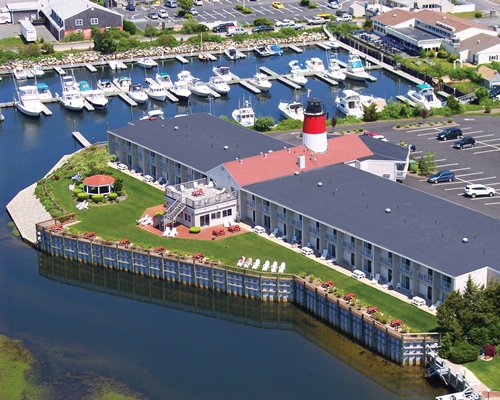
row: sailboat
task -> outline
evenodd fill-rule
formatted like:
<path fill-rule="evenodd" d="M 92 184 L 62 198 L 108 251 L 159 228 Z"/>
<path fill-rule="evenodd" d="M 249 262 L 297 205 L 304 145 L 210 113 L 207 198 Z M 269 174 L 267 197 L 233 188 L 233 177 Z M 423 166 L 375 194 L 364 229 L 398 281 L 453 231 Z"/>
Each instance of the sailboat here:
<path fill-rule="evenodd" d="M 200 36 L 200 51 L 198 57 L 200 61 L 202 61 L 206 62 L 210 60 L 210 57 L 208 53 L 204 52 L 203 51 L 203 33 L 201 33 Z"/>

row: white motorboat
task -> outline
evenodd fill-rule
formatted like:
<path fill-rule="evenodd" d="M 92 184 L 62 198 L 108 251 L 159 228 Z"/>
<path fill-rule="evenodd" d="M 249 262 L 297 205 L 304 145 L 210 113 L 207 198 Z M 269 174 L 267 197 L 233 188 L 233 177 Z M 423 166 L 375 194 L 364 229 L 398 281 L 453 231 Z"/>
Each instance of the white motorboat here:
<path fill-rule="evenodd" d="M 148 120 L 146 119 L 153 120 L 159 118 L 164 119 L 164 113 L 162 110 L 158 109 L 153 109 L 146 112 L 143 117 L 140 118 L 140 120 Z"/>
<path fill-rule="evenodd" d="M 156 62 L 152 59 L 149 57 L 143 57 L 138 59 L 137 58 L 136 62 L 138 65 L 144 68 L 148 69 L 159 66 L 158 65 L 157 62 Z"/>
<path fill-rule="evenodd" d="M 269 91 L 272 85 L 268 78 L 266 74 L 260 73 L 256 73 L 253 78 L 249 79 L 249 83 L 253 86 L 262 91 Z"/>
<path fill-rule="evenodd" d="M 169 74 L 165 72 L 160 72 L 156 74 L 156 78 L 155 79 L 158 84 L 167 90 L 169 90 L 172 88 L 173 84 Z"/>
<path fill-rule="evenodd" d="M 84 103 L 85 105 L 84 99 L 79 90 L 78 90 L 73 87 L 67 86 L 63 88 L 62 95 L 59 99 L 60 103 L 69 110 L 76 111 L 81 111 L 84 107 Z"/>
<path fill-rule="evenodd" d="M 363 114 L 363 107 L 360 95 L 356 92 L 352 90 L 347 89 L 340 92 L 335 101 L 337 106 L 337 110 L 346 115 L 347 116 L 353 116 L 357 118 L 362 118 Z"/>
<path fill-rule="evenodd" d="M 267 45 L 265 46 L 267 50 L 267 51 L 271 53 L 271 55 L 277 56 L 281 56 L 283 54 L 283 50 L 282 49 L 279 45 L 275 44 L 270 44 L 272 45 Z"/>
<path fill-rule="evenodd" d="M 242 52 L 233 47 L 230 47 L 224 50 L 224 54 L 231 60 L 235 60 L 239 59 L 244 58 L 247 56 Z"/>
<path fill-rule="evenodd" d="M 210 94 L 210 89 L 207 85 L 207 84 L 203 82 L 199 79 L 195 79 L 190 83 L 189 82 L 188 87 L 192 94 L 193 94 L 200 97 L 208 97 Z"/>
<path fill-rule="evenodd" d="M 232 113 L 232 118 L 236 121 L 242 125 L 246 127 L 253 126 L 255 122 L 255 114 L 251 104 L 249 100 L 243 100 L 243 106 L 234 110 Z"/>
<path fill-rule="evenodd" d="M 336 81 L 343 81 L 346 79 L 346 75 L 335 57 L 330 57 L 328 67 L 324 73 L 325 76 Z"/>
<path fill-rule="evenodd" d="M 230 87 L 221 77 L 217 76 L 211 76 L 209 79 L 208 84 L 207 82 L 208 87 L 220 94 L 226 94 L 230 91 Z"/>
<path fill-rule="evenodd" d="M 368 80 L 377 80 L 374 77 L 365 71 L 361 58 L 356 53 L 350 53 L 348 59 L 347 68 L 345 71 L 346 77 L 353 80 L 357 80 L 361 81 Z"/>
<path fill-rule="evenodd" d="M 99 89 L 94 90 L 87 81 L 80 81 L 79 83 L 80 91 L 85 99 L 96 108 L 105 108 L 108 103 L 108 99 L 105 96 L 103 90 Z"/>
<path fill-rule="evenodd" d="M 44 107 L 39 98 L 37 86 L 33 85 L 27 86 L 22 86 L 18 88 L 17 93 L 17 97 L 16 106 L 19 111 L 25 115 L 35 117 L 39 117 L 42 112 Z"/>
<path fill-rule="evenodd" d="M 77 83 L 73 74 L 67 74 L 62 77 L 62 86 L 63 90 L 66 88 L 74 90 L 79 91 L 79 84 Z"/>
<path fill-rule="evenodd" d="M 291 60 L 293 61 L 289 62 L 290 72 L 291 74 L 298 73 L 300 74 L 309 73 L 310 71 L 306 64 L 303 63 L 303 62 L 296 60 Z"/>
<path fill-rule="evenodd" d="M 30 71 L 34 76 L 39 77 L 43 76 L 44 75 L 44 71 L 42 67 L 39 65 L 34 65 L 30 70 Z"/>
<path fill-rule="evenodd" d="M 293 72 L 290 74 L 286 75 L 286 79 L 300 86 L 304 86 L 307 82 L 308 81 L 306 77 L 300 73 L 298 72 Z"/>
<path fill-rule="evenodd" d="M 407 96 L 415 103 L 419 106 L 427 109 L 436 108 L 441 108 L 443 105 L 441 101 L 437 97 L 434 92 L 434 89 L 428 84 L 419 84 L 416 86 L 416 90 L 412 90 L 408 91 Z"/>
<path fill-rule="evenodd" d="M 22 67 L 18 66 L 13 69 L 12 72 L 16 80 L 22 80 L 27 79 L 27 74 L 25 70 Z"/>
<path fill-rule="evenodd" d="M 232 79 L 232 75 L 230 71 L 229 67 L 225 66 L 214 66 L 212 70 L 213 74 L 220 77 L 226 82 L 230 81 Z"/>
<path fill-rule="evenodd" d="M 145 89 L 146 94 L 151 98 L 158 101 L 165 101 L 167 97 L 167 91 L 164 87 L 160 86 L 157 82 L 151 80 L 148 82 L 148 86 Z"/>
<path fill-rule="evenodd" d="M 308 68 L 310 70 L 317 73 L 321 73 L 325 72 L 325 67 L 323 61 L 319 58 L 317 57 L 313 57 L 313 58 L 306 60 L 306 65 Z"/>
<path fill-rule="evenodd" d="M 304 108 L 302 103 L 296 101 L 288 102 L 280 101 L 278 108 L 285 117 L 297 120 L 304 121 Z"/>
<path fill-rule="evenodd" d="M 39 99 L 42 100 L 51 100 L 52 98 L 52 94 L 47 84 L 40 82 L 41 83 L 37 83 L 37 90 L 39 95 Z"/>
<path fill-rule="evenodd" d="M 195 77 L 189 72 L 191 71 L 184 70 L 177 74 L 178 79 L 185 82 L 189 84 L 195 80 Z"/>
<path fill-rule="evenodd" d="M 140 104 L 145 103 L 148 97 L 148 96 L 141 84 L 132 84 L 128 93 L 128 96 L 133 99 L 136 103 Z"/>
<path fill-rule="evenodd" d="M 114 92 L 115 88 L 111 80 L 107 79 L 99 79 L 97 83 L 97 85 L 98 89 L 99 89 L 106 93 L 110 93 Z"/>
<path fill-rule="evenodd" d="M 170 90 L 176 97 L 182 100 L 187 100 L 191 94 L 191 91 L 189 90 L 187 82 L 186 82 L 182 80 L 177 80 L 179 81 L 174 82 L 173 86 Z"/>
<path fill-rule="evenodd" d="M 376 111 L 379 112 L 383 110 L 383 109 L 387 104 L 386 100 L 382 98 L 375 97 L 372 95 L 360 95 L 361 103 L 363 107 L 365 106 L 369 106 L 373 104 L 375 104 L 376 108 Z"/>
<path fill-rule="evenodd" d="M 274 52 L 270 50 L 267 46 L 263 45 L 261 46 L 255 46 L 253 49 L 253 50 L 258 56 L 262 57 L 266 57 L 270 56 L 274 54 Z"/>
<path fill-rule="evenodd" d="M 127 92 L 129 91 L 132 85 L 132 83 L 131 78 L 123 76 L 119 77 L 115 77 L 113 80 L 113 83 L 118 89 L 122 91 Z"/>

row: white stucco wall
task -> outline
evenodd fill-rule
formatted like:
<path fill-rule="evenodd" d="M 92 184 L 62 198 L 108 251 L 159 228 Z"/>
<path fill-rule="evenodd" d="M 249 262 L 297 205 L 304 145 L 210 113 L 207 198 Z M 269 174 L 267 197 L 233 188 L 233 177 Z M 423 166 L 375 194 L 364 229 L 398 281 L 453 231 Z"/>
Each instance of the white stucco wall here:
<path fill-rule="evenodd" d="M 495 62 L 496 61 L 500 61 L 500 44 L 499 44 L 487 49 L 486 49 L 475 54 L 476 55 L 469 54 L 469 62 L 473 62 L 479 65 L 480 64 L 490 63 L 490 57 L 496 58 Z"/>
<path fill-rule="evenodd" d="M 453 290 L 463 290 L 470 275 L 476 284 L 482 285 L 486 285 L 488 282 L 488 273 L 489 267 L 484 267 L 470 273 L 465 274 L 455 278 L 454 281 L 454 285 Z"/>
<path fill-rule="evenodd" d="M 223 165 L 222 164 L 207 172 L 207 177 L 215 182 L 218 188 L 225 188 L 229 193 L 233 187 L 236 192 L 240 187 Z"/>

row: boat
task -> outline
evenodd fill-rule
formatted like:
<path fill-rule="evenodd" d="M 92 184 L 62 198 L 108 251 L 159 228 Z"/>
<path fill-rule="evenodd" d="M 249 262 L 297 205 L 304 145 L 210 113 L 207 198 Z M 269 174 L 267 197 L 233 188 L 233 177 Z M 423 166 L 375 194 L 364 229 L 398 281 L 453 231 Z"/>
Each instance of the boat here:
<path fill-rule="evenodd" d="M 37 90 L 39 95 L 39 99 L 42 100 L 51 100 L 52 98 L 52 94 L 47 84 L 40 82 L 41 83 L 37 83 Z"/>
<path fill-rule="evenodd" d="M 275 44 L 270 44 L 272 45 L 267 45 L 265 46 L 267 50 L 272 54 L 270 55 L 280 56 L 283 54 L 283 50 L 282 49 L 279 45 Z"/>
<path fill-rule="evenodd" d="M 260 73 L 256 73 L 253 78 L 249 79 L 249 83 L 253 86 L 262 91 L 269 91 L 272 85 L 268 78 L 266 74 Z"/>
<path fill-rule="evenodd" d="M 325 67 L 323 62 L 320 58 L 316 57 L 313 57 L 313 58 L 306 60 L 306 65 L 310 71 L 316 72 L 317 73 L 321 73 L 325 72 Z"/>
<path fill-rule="evenodd" d="M 97 108 L 105 108 L 108 103 L 108 99 L 105 96 L 103 90 L 99 89 L 94 90 L 88 82 L 84 80 L 78 82 L 80 91 L 85 99 L 90 103 Z"/>
<path fill-rule="evenodd" d="M 115 77 L 113 80 L 113 83 L 116 87 L 122 91 L 127 92 L 129 91 L 132 85 L 132 83 L 131 78 L 123 76 L 119 77 Z"/>
<path fill-rule="evenodd" d="M 151 80 L 148 82 L 148 86 L 144 89 L 146 94 L 151 98 L 158 101 L 165 101 L 167 97 L 167 89 L 166 89 L 158 84 L 157 82 Z"/>
<path fill-rule="evenodd" d="M 169 74 L 165 72 L 160 72 L 156 74 L 156 78 L 155 79 L 156 81 L 159 85 L 167 90 L 169 90 L 172 88 L 173 84 Z"/>
<path fill-rule="evenodd" d="M 191 91 L 189 90 L 187 82 L 186 82 L 182 80 L 177 80 L 179 81 L 174 82 L 173 86 L 170 90 L 176 97 L 182 100 L 187 100 L 191 94 Z"/>
<path fill-rule="evenodd" d="M 81 111 L 84 107 L 85 101 L 79 90 L 74 87 L 70 86 L 63 86 L 62 95 L 58 98 L 60 102 L 63 106 L 69 110 L 76 111 Z"/>
<path fill-rule="evenodd" d="M 285 117 L 288 118 L 303 121 L 304 119 L 304 108 L 301 102 L 294 101 L 290 102 L 280 101 L 278 108 Z"/>
<path fill-rule="evenodd" d="M 16 108 L 22 113 L 28 116 L 35 117 L 39 117 L 42 112 L 44 107 L 41 101 L 40 102 L 37 86 L 33 85 L 29 85 L 27 86 L 22 86 L 17 89 L 17 93 Z"/>
<path fill-rule="evenodd" d="M 232 118 L 236 121 L 242 125 L 246 127 L 253 126 L 255 122 L 255 114 L 251 104 L 250 100 L 244 100 L 242 106 L 232 111 Z"/>
<path fill-rule="evenodd" d="M 74 90 L 79 91 L 79 86 L 75 79 L 74 75 L 72 74 L 62 76 L 62 85 L 63 91 L 66 87 L 67 88 Z"/>
<path fill-rule="evenodd" d="M 215 75 L 220 77 L 226 82 L 232 80 L 232 75 L 230 71 L 229 67 L 225 66 L 214 66 L 212 70 L 212 71 Z"/>
<path fill-rule="evenodd" d="M 188 88 L 191 92 L 193 94 L 200 97 L 208 97 L 210 94 L 210 89 L 207 85 L 207 84 L 203 82 L 199 79 L 194 79 L 193 81 L 188 84 Z"/>
<path fill-rule="evenodd" d="M 286 79 L 300 86 L 304 86 L 307 82 L 307 78 L 302 74 L 298 72 L 293 72 L 290 74 L 286 75 Z"/>
<path fill-rule="evenodd" d="M 148 69 L 159 66 L 158 65 L 157 62 L 156 62 L 152 59 L 149 57 L 143 57 L 138 59 L 137 58 L 136 62 L 138 65 L 144 68 Z"/>
<path fill-rule="evenodd" d="M 224 50 L 224 54 L 231 60 L 235 60 L 246 57 L 246 55 L 242 52 L 233 47 L 228 47 L 228 48 Z"/>
<path fill-rule="evenodd" d="M 133 99 L 136 103 L 142 104 L 142 103 L 146 102 L 148 96 L 141 84 L 132 84 L 128 93 L 128 96 Z"/>
<path fill-rule="evenodd" d="M 111 80 L 107 79 L 99 79 L 97 83 L 97 85 L 98 89 L 99 89 L 106 93 L 110 93 L 114 92 L 115 89 Z"/>
<path fill-rule="evenodd" d="M 264 45 L 260 46 L 255 46 L 253 49 L 253 50 L 258 56 L 263 57 L 267 57 L 273 55 L 274 53 L 268 49 L 268 47 Z"/>
<path fill-rule="evenodd" d="M 12 72 L 16 80 L 23 80 L 28 78 L 26 71 L 23 68 L 18 66 L 13 69 Z"/>
<path fill-rule="evenodd" d="M 217 76 L 211 76 L 207 84 L 209 88 L 220 94 L 226 94 L 230 91 L 230 87 L 221 77 Z"/>
<path fill-rule="evenodd" d="M 296 73 L 302 74 L 307 73 L 311 72 L 310 71 L 306 64 L 300 61 L 297 60 L 293 60 L 289 62 L 290 72 L 291 74 Z"/>
<path fill-rule="evenodd" d="M 162 110 L 158 109 L 152 109 L 154 110 L 149 110 L 139 119 L 142 120 L 148 120 L 146 119 L 153 120 L 159 118 L 164 119 L 164 113 Z"/>
<path fill-rule="evenodd" d="M 347 68 L 345 71 L 346 77 L 353 80 L 357 80 L 361 81 L 368 80 L 377 80 L 373 76 L 366 72 L 360 57 L 354 53 L 349 53 Z"/>
<path fill-rule="evenodd" d="M 200 51 L 198 55 L 199 60 L 205 62 L 206 62 L 210 61 L 211 57 L 209 53 L 203 51 L 203 33 L 201 33 L 200 38 Z"/>
<path fill-rule="evenodd" d="M 441 108 L 443 105 L 441 101 L 437 97 L 434 92 L 434 89 L 428 84 L 419 84 L 416 86 L 416 90 L 409 90 L 407 94 L 408 98 L 412 101 L 417 105 L 422 107 L 428 110 L 432 108 Z"/>
<path fill-rule="evenodd" d="M 328 67 L 324 73 L 325 76 L 336 81 L 343 81 L 346 79 L 346 75 L 342 69 L 338 61 L 335 57 L 330 57 Z"/>
<path fill-rule="evenodd" d="M 386 100 L 382 98 L 375 97 L 372 95 L 360 95 L 361 103 L 363 107 L 366 106 L 371 106 L 369 105 L 375 104 L 376 108 L 377 113 L 378 112 L 382 111 L 387 104 Z"/>
<path fill-rule="evenodd" d="M 44 75 L 44 71 L 42 67 L 39 65 L 34 65 L 30 70 L 30 71 L 34 76 L 39 77 L 43 76 Z"/>
<path fill-rule="evenodd" d="M 347 116 L 352 116 L 358 118 L 362 118 L 363 114 L 363 106 L 361 102 L 361 98 L 358 93 L 350 89 L 346 89 L 341 91 L 337 97 L 335 101 L 337 106 L 337 110 L 346 115 Z"/>
<path fill-rule="evenodd" d="M 179 80 L 183 81 L 189 84 L 195 80 L 195 78 L 189 71 L 185 70 L 184 70 L 177 74 L 178 80 Z"/>

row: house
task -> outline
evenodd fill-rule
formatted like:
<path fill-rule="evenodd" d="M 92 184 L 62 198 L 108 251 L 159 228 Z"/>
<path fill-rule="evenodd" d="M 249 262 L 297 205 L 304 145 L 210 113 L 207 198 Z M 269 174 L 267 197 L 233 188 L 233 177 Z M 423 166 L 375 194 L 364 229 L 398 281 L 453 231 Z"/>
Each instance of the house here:
<path fill-rule="evenodd" d="M 88 0 L 41 0 L 41 14 L 44 18 L 46 27 L 54 36 L 58 40 L 63 40 L 64 37 L 72 33 L 81 33 L 83 37 L 87 39 L 91 38 L 92 28 L 97 28 L 102 31 L 111 28 L 123 29 L 123 16 L 115 11 L 101 6 Z"/>
<path fill-rule="evenodd" d="M 481 33 L 466 39 L 454 43 L 448 42 L 444 43 L 444 48 L 451 53 L 457 54 L 460 60 L 469 63 L 478 65 L 500 60 L 500 38 L 489 34 Z"/>
<path fill-rule="evenodd" d="M 491 88 L 495 86 L 499 86 L 500 84 L 500 73 L 497 71 L 488 67 L 484 66 L 480 66 L 477 71 L 478 75 L 482 77 L 483 79 L 484 84 L 487 88 Z"/>
<path fill-rule="evenodd" d="M 38 19 L 39 11 L 39 3 L 34 1 L 29 2 L 19 2 L 7 3 L 6 8 L 10 14 L 12 24 L 13 23 L 17 23 L 21 20 L 26 20 L 33 21 Z"/>
<path fill-rule="evenodd" d="M 475 3 L 467 3 L 464 1 L 432 0 L 381 0 L 381 4 L 393 8 L 403 8 L 409 10 L 427 9 L 433 11 L 445 13 L 454 13 L 475 11 Z"/>
<path fill-rule="evenodd" d="M 366 14 L 367 4 L 364 4 L 358 1 L 355 1 L 349 5 L 349 14 L 353 16 L 351 17 L 357 18 L 362 17 Z"/>

